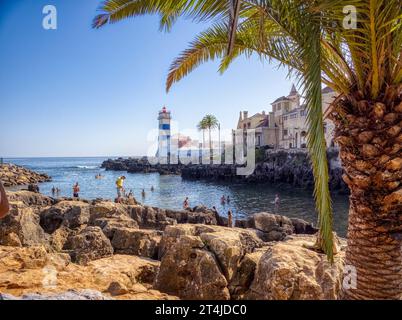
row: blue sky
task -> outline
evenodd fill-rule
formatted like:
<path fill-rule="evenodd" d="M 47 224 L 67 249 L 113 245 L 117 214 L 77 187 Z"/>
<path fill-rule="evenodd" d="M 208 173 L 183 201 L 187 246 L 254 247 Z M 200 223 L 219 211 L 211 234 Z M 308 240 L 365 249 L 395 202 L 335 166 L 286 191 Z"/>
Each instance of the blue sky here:
<path fill-rule="evenodd" d="M 99 30 L 91 30 L 91 22 L 101 0 L 0 0 L 0 112 L 1 116 L 0 139 L 0 157 L 81 156 L 113 156 L 144 155 L 148 149 L 147 133 L 157 127 L 157 112 L 165 103 L 171 111 L 180 128 L 192 129 L 205 114 L 212 113 L 220 120 L 222 128 L 231 129 L 236 125 L 240 110 L 248 110 L 250 114 L 270 109 L 270 103 L 278 97 L 289 93 L 291 85 L 285 69 L 278 70 L 275 65 L 262 64 L 256 56 L 249 60 L 239 58 L 223 76 L 218 73 L 218 62 L 211 62 L 200 67 L 174 87 L 169 94 L 165 94 L 165 80 L 171 62 L 206 25 L 195 24 L 187 20 L 180 20 L 170 33 L 159 33 L 157 16 L 146 16 L 107 26 Z M 42 26 L 42 8 L 48 4 L 56 5 L 58 13 L 58 30 L 44 30 Z"/>

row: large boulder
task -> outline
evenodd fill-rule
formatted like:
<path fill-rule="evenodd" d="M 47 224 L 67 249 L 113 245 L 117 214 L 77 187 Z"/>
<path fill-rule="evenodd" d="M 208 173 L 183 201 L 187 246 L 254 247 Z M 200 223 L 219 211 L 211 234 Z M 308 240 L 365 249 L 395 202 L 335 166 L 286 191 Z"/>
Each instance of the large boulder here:
<path fill-rule="evenodd" d="M 139 228 L 138 223 L 134 220 L 125 216 L 120 216 L 122 217 L 112 218 L 99 218 L 93 221 L 92 221 L 91 225 L 100 227 L 108 239 L 112 240 L 113 239 L 115 231 L 124 228 L 137 229 Z"/>
<path fill-rule="evenodd" d="M 194 293 L 187 288 L 192 286 L 193 277 L 197 277 L 198 285 L 202 289 L 208 281 L 216 282 L 216 285 L 208 287 L 208 290 L 214 290 L 214 292 L 206 296 L 212 299 L 211 295 L 217 298 L 226 299 L 229 291 L 227 287 L 237 273 L 239 265 L 245 255 L 252 252 L 264 245 L 258 236 L 258 232 L 254 230 L 222 227 L 218 226 L 196 225 L 185 224 L 181 225 L 169 226 L 164 231 L 159 251 L 159 256 L 162 260 L 160 274 L 162 279 L 157 278 L 161 291 L 165 290 L 169 293 L 188 298 Z M 218 278 L 222 276 L 225 278 L 225 290 L 221 286 L 222 281 L 213 277 L 206 268 L 211 268 L 213 262 L 217 263 L 212 269 L 219 271 Z M 194 274 L 189 271 L 197 261 L 192 258 L 196 254 L 198 260 L 205 259 L 208 263 L 200 265 Z M 179 274 L 174 274 L 170 272 L 174 264 L 181 267 L 183 271 Z M 163 282 L 169 273 L 170 275 L 170 285 L 164 287 Z M 194 248 L 189 245 L 194 243 Z M 212 254 L 213 259 L 211 259 L 209 254 Z M 184 243 L 181 239 L 187 239 Z M 212 277 L 211 279 L 205 278 L 201 277 Z M 180 255 L 176 253 L 180 251 Z"/>
<path fill-rule="evenodd" d="M 328 261 L 326 255 L 309 249 L 315 242 L 315 237 L 311 236 L 291 236 L 286 241 L 277 243 L 271 246 L 259 259 L 252 284 L 248 293 L 243 296 L 247 299 L 272 300 L 306 300 L 337 299 L 340 291 L 343 272 L 345 252 L 345 241 L 338 240 L 338 244 L 341 248 L 335 258 L 333 266 Z"/>
<path fill-rule="evenodd" d="M 142 257 L 157 258 L 158 254 L 158 246 L 160 242 L 161 238 L 162 232 L 154 230 L 144 230 L 128 228 L 117 228 L 114 232 L 113 237 L 111 243 L 116 253 L 123 254 L 137 255 Z"/>
<path fill-rule="evenodd" d="M 106 218 L 128 218 L 131 210 L 130 206 L 125 205 L 108 201 L 100 201 L 90 206 L 90 217 L 89 224 L 94 224 L 95 220 Z"/>
<path fill-rule="evenodd" d="M 248 291 L 254 279 L 256 269 L 259 261 L 267 249 L 267 247 L 263 247 L 265 248 L 258 249 L 254 252 L 246 254 L 241 261 L 238 267 L 236 272 L 230 281 L 229 288 L 232 299 L 239 300 L 244 299 L 244 296 Z"/>
<path fill-rule="evenodd" d="M 40 223 L 42 227 L 47 233 L 51 234 L 53 233 L 62 226 L 71 229 L 76 229 L 88 223 L 90 215 L 89 206 L 87 203 L 79 201 L 61 201 L 55 205 L 48 208 L 44 210 L 40 213 Z"/>
<path fill-rule="evenodd" d="M 73 261 L 79 264 L 83 264 L 84 265 L 93 260 L 99 259 L 113 255 L 113 248 L 111 244 L 109 239 L 107 238 L 99 227 L 93 227 L 91 226 L 84 229 L 76 235 L 70 235 L 67 241 L 64 246 L 64 249 L 69 251 L 70 254 Z"/>
<path fill-rule="evenodd" d="M 39 221 L 39 217 L 32 208 L 26 207 L 22 202 L 11 203 L 11 208 L 9 213 L 5 218 L 0 220 L 0 245 L 19 246 L 48 245 L 49 237 L 40 226 Z"/>
<path fill-rule="evenodd" d="M 154 285 L 156 289 L 169 294 L 176 295 L 183 299 L 214 300 L 226 300 L 230 299 L 229 291 L 227 287 L 227 281 L 220 269 L 214 254 L 207 250 L 206 246 L 199 237 L 185 235 L 180 238 L 163 257 L 158 275 Z"/>

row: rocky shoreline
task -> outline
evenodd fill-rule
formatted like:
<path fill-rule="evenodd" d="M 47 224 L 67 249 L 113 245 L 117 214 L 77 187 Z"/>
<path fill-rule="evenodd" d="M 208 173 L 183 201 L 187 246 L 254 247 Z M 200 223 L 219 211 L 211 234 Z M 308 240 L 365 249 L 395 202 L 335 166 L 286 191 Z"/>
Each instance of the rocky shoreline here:
<path fill-rule="evenodd" d="M 254 173 L 248 176 L 237 175 L 236 171 L 239 166 L 233 165 L 184 165 L 180 164 L 174 165 L 151 165 L 146 158 L 136 159 L 132 158 L 126 159 L 120 158 L 114 160 L 110 159 L 102 163 L 102 167 L 108 170 L 121 171 L 125 171 L 133 173 L 151 173 L 156 172 L 162 174 L 180 174 L 184 180 L 194 180 L 227 181 L 231 182 L 288 184 L 297 187 L 307 189 L 312 189 L 314 185 L 314 179 L 309 157 L 307 151 L 300 150 L 286 151 L 275 151 L 269 150 L 265 152 L 264 159 L 257 164 Z M 348 194 L 349 190 L 342 177 L 343 170 L 339 162 L 337 150 L 328 150 L 329 165 L 330 189 L 340 194 Z"/>
<path fill-rule="evenodd" d="M 8 192 L 11 206 L 10 215 L 0 221 L 0 299 L 84 299 L 89 300 L 116 299 L 209 299 L 217 300 L 266 299 L 338 299 L 343 271 L 345 240 L 337 239 L 338 252 L 333 265 L 329 264 L 324 255 L 307 248 L 314 243 L 316 229 L 308 222 L 267 213 L 259 213 L 237 222 L 235 228 L 226 227 L 227 220 L 203 206 L 184 211 L 165 210 L 141 205 L 135 202 L 130 204 L 117 204 L 109 201 L 93 200 L 54 199 L 40 194 L 27 191 Z"/>
<path fill-rule="evenodd" d="M 45 174 L 41 174 L 17 165 L 11 164 L 2 164 L 0 167 L 0 180 L 5 187 L 9 187 L 25 185 L 34 184 L 51 181 L 51 178 Z"/>

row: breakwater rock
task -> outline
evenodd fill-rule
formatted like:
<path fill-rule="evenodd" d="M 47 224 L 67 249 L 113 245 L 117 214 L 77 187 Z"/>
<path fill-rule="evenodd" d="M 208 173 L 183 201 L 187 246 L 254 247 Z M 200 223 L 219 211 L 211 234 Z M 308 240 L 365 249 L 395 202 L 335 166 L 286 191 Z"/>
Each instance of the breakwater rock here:
<path fill-rule="evenodd" d="M 150 164 L 146 157 L 140 159 L 136 158 L 130 158 L 126 159 L 122 158 L 114 159 L 110 159 L 103 162 L 101 167 L 107 170 L 118 171 L 126 171 L 130 173 L 158 173 L 164 175 L 170 174 L 179 175 L 181 174 L 181 170 L 184 166 L 181 164 L 171 164 L 173 165 L 165 164 L 155 164 L 157 165 Z"/>
<path fill-rule="evenodd" d="M 246 176 L 237 174 L 238 165 L 216 165 L 194 164 L 185 165 L 181 164 L 163 165 L 165 164 L 151 165 L 145 157 L 140 159 L 125 159 L 121 158 L 113 160 L 109 159 L 101 165 L 108 170 L 125 171 L 133 173 L 141 172 L 146 173 L 157 172 L 161 174 L 181 174 L 183 179 L 196 180 L 231 181 L 249 183 L 279 183 L 289 184 L 296 187 L 308 189 L 312 189 L 314 185 L 314 179 L 311 165 L 308 153 L 304 150 L 278 150 L 280 151 L 266 150 L 261 161 L 256 163 L 254 172 L 250 175 Z M 348 194 L 349 190 L 342 178 L 343 172 L 338 156 L 338 151 L 334 149 L 328 151 L 330 186 L 330 190 L 343 194 Z"/>
<path fill-rule="evenodd" d="M 314 179 L 311 164 L 307 151 L 267 151 L 264 160 L 256 164 L 254 172 L 250 175 L 246 176 L 237 174 L 237 166 L 233 165 L 191 165 L 183 167 L 181 171 L 183 179 L 192 179 L 197 180 L 202 179 L 220 181 L 232 181 L 250 183 L 283 183 L 302 188 L 311 189 L 314 185 Z M 342 178 L 343 172 L 338 159 L 338 152 L 334 150 L 328 153 L 329 164 L 330 190 L 346 194 L 350 191 Z"/>
<path fill-rule="evenodd" d="M 236 221 L 237 227 L 226 227 L 227 220 L 208 208 L 198 207 L 183 211 L 174 211 L 134 204 L 119 204 L 102 200 L 51 199 L 40 194 L 21 191 L 8 193 L 12 212 L 0 222 L 0 297 L 7 299 L 210 299 L 218 300 L 239 299 L 336 299 L 339 293 L 344 261 L 344 240 L 337 239 L 338 249 L 334 265 L 329 264 L 323 254 L 310 250 L 308 246 L 314 244 L 316 229 L 308 222 L 267 213 L 258 213 L 245 220 Z"/>
<path fill-rule="evenodd" d="M 48 175 L 34 172 L 34 171 L 27 169 L 23 167 L 11 164 L 4 164 L 0 166 L 0 180 L 5 187 L 10 187 L 20 185 L 26 185 L 35 184 L 43 182 L 51 181 L 51 179 Z"/>

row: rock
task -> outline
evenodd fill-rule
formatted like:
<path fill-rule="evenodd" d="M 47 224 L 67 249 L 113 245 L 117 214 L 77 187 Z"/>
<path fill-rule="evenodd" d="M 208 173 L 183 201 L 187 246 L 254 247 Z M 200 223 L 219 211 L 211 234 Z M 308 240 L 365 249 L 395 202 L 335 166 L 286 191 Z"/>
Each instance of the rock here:
<path fill-rule="evenodd" d="M 178 222 L 174 219 L 170 218 L 166 216 L 166 211 L 162 209 L 145 206 L 133 206 L 131 209 L 131 216 L 138 224 L 140 228 L 164 230 L 166 226 L 175 224 Z"/>
<path fill-rule="evenodd" d="M 41 194 L 22 190 L 23 191 L 11 192 L 7 192 L 7 197 L 8 195 L 9 202 L 21 202 L 25 204 L 23 205 L 30 206 L 49 206 L 54 204 L 55 200 L 51 198 Z"/>
<path fill-rule="evenodd" d="M 13 186 L 22 185 L 36 184 L 42 182 L 51 181 L 51 178 L 45 174 L 41 174 L 22 167 L 11 164 L 0 164 L 0 181 L 2 181 L 5 187 L 9 187 Z"/>
<path fill-rule="evenodd" d="M 337 299 L 341 288 L 341 283 L 343 275 L 344 257 L 344 247 L 335 257 L 335 261 L 333 265 L 328 262 L 325 255 L 306 248 L 306 245 L 313 245 L 315 240 L 314 236 L 291 236 L 286 241 L 277 243 L 272 246 L 263 254 L 259 260 L 253 281 L 249 292 L 245 295 L 245 299 L 273 300 L 306 300 Z"/>
<path fill-rule="evenodd" d="M 200 236 L 202 240 L 207 246 L 210 251 L 214 253 L 227 280 L 230 282 L 234 274 L 236 273 L 238 265 L 243 258 L 245 254 L 253 252 L 255 248 L 261 247 L 261 241 L 253 231 L 230 228 L 220 228 L 222 229 L 215 232 L 202 233 Z"/>
<path fill-rule="evenodd" d="M 71 288 L 75 292 L 81 292 L 95 291 L 107 298 L 111 295 L 107 290 L 113 282 L 117 282 L 123 287 L 127 288 L 128 293 L 120 296 L 115 296 L 116 299 L 150 299 L 155 300 L 176 299 L 176 297 L 170 296 L 153 289 L 151 285 L 154 281 L 159 268 L 160 262 L 135 256 L 117 255 L 89 262 L 86 266 L 71 263 L 67 254 L 61 254 L 47 253 L 44 247 L 13 248 L 0 246 L 0 288 L 4 299 L 26 296 L 31 296 L 34 292 L 35 298 L 44 299 L 50 296 L 63 296 L 67 294 L 71 300 Z"/>
<path fill-rule="evenodd" d="M 11 295 L 5 294 L 0 294 L 0 300 L 59 300 L 70 300 L 68 301 L 75 300 L 111 300 L 111 298 L 104 296 L 101 292 L 93 290 L 79 290 L 81 291 L 74 290 L 70 290 L 64 293 L 52 294 L 39 294 L 35 293 L 31 294 L 25 294 L 21 297 L 16 297 Z"/>
<path fill-rule="evenodd" d="M 38 185 L 36 184 L 29 184 L 27 190 L 30 192 L 36 193 L 40 193 L 40 190 Z"/>
<path fill-rule="evenodd" d="M 16 203 L 11 203 L 11 207 L 10 212 L 4 219 L 0 220 L 0 245 L 21 246 L 44 245 L 48 245 L 49 238 L 39 224 L 39 216 L 35 214 L 32 208 L 25 207 L 21 202 Z"/>
<path fill-rule="evenodd" d="M 189 298 L 193 292 L 187 288 L 192 286 L 193 277 L 198 277 L 198 286 L 203 287 L 209 280 L 218 282 L 209 288 L 216 291 L 212 295 L 226 300 L 228 291 L 227 285 L 232 279 L 237 272 L 240 263 L 245 255 L 262 246 L 262 242 L 259 238 L 255 230 L 229 228 L 217 226 L 195 225 L 182 224 L 182 225 L 168 226 L 165 230 L 160 245 L 159 256 L 162 262 L 159 274 L 160 274 L 163 280 L 159 280 L 161 291 L 168 290 L 173 290 L 166 292 L 183 297 Z M 203 276 L 209 277 L 212 275 L 200 265 L 198 270 L 193 271 L 189 270 L 199 261 L 194 261 L 193 256 L 197 256 L 199 260 L 206 258 L 208 262 L 204 268 L 212 268 L 219 271 L 218 278 L 206 279 L 202 279 Z M 170 273 L 172 278 L 169 281 L 173 282 L 167 287 L 163 287 L 162 281 L 168 281 L 162 276 L 166 273 L 166 278 L 173 263 L 183 269 L 181 275 L 174 275 Z M 221 275 L 225 278 L 226 286 L 225 291 L 220 287 L 221 283 L 219 279 Z M 198 244 L 194 247 L 190 247 L 189 243 Z M 188 241 L 181 242 L 183 238 L 192 240 Z M 214 267 L 210 266 L 213 262 L 217 262 Z M 209 258 L 208 254 L 212 254 L 213 259 Z M 184 248 L 179 247 L 184 244 Z M 180 288 L 185 288 L 183 292 Z"/>
<path fill-rule="evenodd" d="M 186 235 L 180 237 L 177 243 L 170 248 L 162 258 L 160 269 L 154 284 L 155 288 L 161 291 L 169 294 L 176 295 L 183 299 L 212 300 L 229 300 L 230 298 L 226 279 L 220 270 L 214 255 L 206 249 L 204 244 L 199 237 Z"/>
<path fill-rule="evenodd" d="M 112 281 L 114 282 L 111 282 L 107 290 L 112 296 L 118 296 L 126 294 L 129 292 L 126 286 L 116 281 Z"/>
<path fill-rule="evenodd" d="M 127 228 L 117 228 L 114 232 L 113 238 L 111 243 L 116 253 L 123 254 L 137 255 L 142 257 L 157 258 L 158 254 L 158 246 L 160 242 L 161 238 L 161 232 L 153 230 L 143 230 Z"/>
<path fill-rule="evenodd" d="M 68 240 L 64 246 L 64 249 L 70 251 L 70 254 L 73 261 L 79 264 L 86 264 L 90 261 L 106 257 L 113 255 L 113 248 L 111 244 L 109 239 L 103 234 L 102 230 L 98 227 L 87 227 L 76 235 L 69 236 Z"/>
<path fill-rule="evenodd" d="M 182 224 L 182 225 L 169 226 L 165 229 L 159 246 L 158 259 L 161 260 L 165 253 L 179 240 L 181 236 L 188 235 L 194 235 L 196 234 L 196 230 L 195 225 Z"/>
<path fill-rule="evenodd" d="M 256 269 L 259 261 L 267 249 L 268 248 L 261 248 L 256 251 L 251 253 L 247 253 L 241 261 L 240 265 L 239 265 L 235 274 L 231 280 L 229 285 L 229 289 L 231 294 L 232 299 L 238 300 L 242 300 L 249 289 L 254 278 Z"/>
<path fill-rule="evenodd" d="M 236 227 L 245 228 L 251 228 L 256 229 L 260 231 L 259 235 L 263 241 L 269 242 L 270 241 L 280 241 L 286 238 L 286 236 L 293 234 L 295 232 L 295 228 L 291 220 L 284 216 L 272 214 L 270 213 L 262 212 L 249 216 L 247 220 L 237 220 L 235 224 Z"/>
<path fill-rule="evenodd" d="M 92 222 L 92 225 L 100 227 L 108 239 L 112 240 L 114 235 L 114 234 L 117 229 L 126 228 L 134 229 L 138 229 L 139 227 L 136 221 L 130 218 L 124 217 L 126 216 L 122 216 L 119 218 L 100 218 Z"/>
<path fill-rule="evenodd" d="M 284 233 L 285 236 L 293 233 L 294 229 L 293 225 L 290 219 L 284 216 L 271 214 L 272 213 L 261 212 L 263 213 L 257 213 L 253 215 L 249 218 L 249 227 L 257 229 L 266 233 L 275 232 Z"/>
<path fill-rule="evenodd" d="M 89 224 L 93 225 L 95 221 L 102 218 L 129 218 L 130 213 L 132 209 L 128 206 L 121 204 L 114 203 L 109 201 L 96 202 L 97 203 L 90 206 L 90 217 Z"/>
<path fill-rule="evenodd" d="M 55 205 L 48 208 L 40 213 L 40 224 L 46 232 L 50 234 L 54 233 L 57 229 L 63 226 L 70 229 L 76 229 L 88 223 L 90 215 L 89 212 L 89 206 L 87 203 L 79 201 L 61 201 Z"/>
<path fill-rule="evenodd" d="M 318 232 L 318 229 L 313 226 L 313 224 L 309 223 L 304 220 L 297 218 L 290 218 L 291 221 L 294 227 L 295 233 L 298 234 L 314 234 Z"/>

